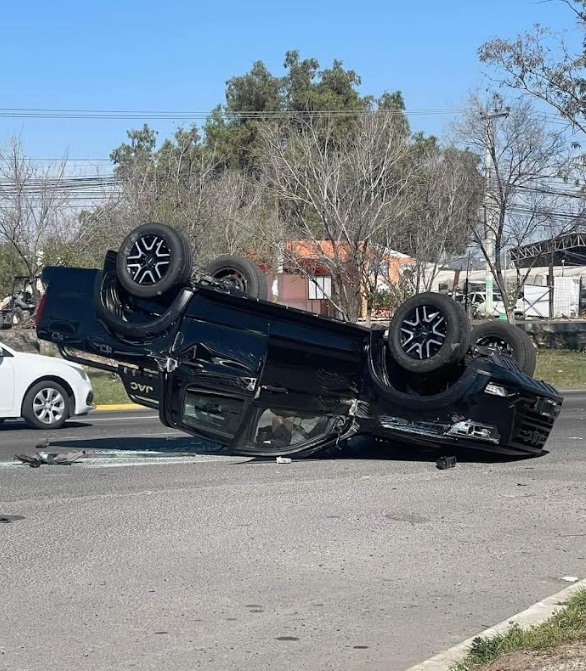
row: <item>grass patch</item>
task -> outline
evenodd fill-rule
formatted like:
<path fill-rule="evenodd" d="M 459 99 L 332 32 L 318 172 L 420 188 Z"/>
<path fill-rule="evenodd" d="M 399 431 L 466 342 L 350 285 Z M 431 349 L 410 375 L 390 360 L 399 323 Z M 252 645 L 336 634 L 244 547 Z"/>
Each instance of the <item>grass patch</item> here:
<path fill-rule="evenodd" d="M 565 645 L 586 642 L 586 589 L 581 589 L 572 595 L 560 610 L 551 618 L 543 623 L 527 629 L 523 629 L 517 625 L 512 625 L 507 632 L 491 637 L 479 637 L 474 640 L 467 656 L 461 661 L 451 667 L 451 671 L 462 671 L 479 670 L 504 655 L 517 651 L 545 650 Z"/>
<path fill-rule="evenodd" d="M 537 366 L 535 374 L 536 378 L 546 381 L 560 389 L 586 388 L 586 354 L 575 350 L 555 349 L 538 348 L 537 353 Z"/>
<path fill-rule="evenodd" d="M 94 392 L 94 402 L 99 405 L 104 404 L 126 404 L 131 402 L 119 377 L 104 371 L 86 368 L 87 372 L 92 384 Z"/>

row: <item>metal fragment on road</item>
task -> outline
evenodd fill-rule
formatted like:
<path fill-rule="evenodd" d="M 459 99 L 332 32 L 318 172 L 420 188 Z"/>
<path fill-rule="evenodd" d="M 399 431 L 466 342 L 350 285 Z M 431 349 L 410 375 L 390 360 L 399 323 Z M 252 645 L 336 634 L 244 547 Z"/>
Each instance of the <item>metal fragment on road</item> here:
<path fill-rule="evenodd" d="M 35 455 L 17 454 L 13 458 L 27 464 L 33 468 L 37 468 L 44 464 L 49 465 L 70 465 L 76 462 L 87 453 L 84 451 L 62 452 L 64 453 L 54 452 L 51 453 L 42 451 Z"/>
<path fill-rule="evenodd" d="M 291 458 L 283 457 L 277 457 L 276 459 L 276 463 L 281 464 L 288 464 L 292 463 L 292 459 Z"/>
<path fill-rule="evenodd" d="M 0 523 L 11 523 L 11 522 L 25 519 L 25 517 L 20 515 L 6 514 L 0 514 Z"/>

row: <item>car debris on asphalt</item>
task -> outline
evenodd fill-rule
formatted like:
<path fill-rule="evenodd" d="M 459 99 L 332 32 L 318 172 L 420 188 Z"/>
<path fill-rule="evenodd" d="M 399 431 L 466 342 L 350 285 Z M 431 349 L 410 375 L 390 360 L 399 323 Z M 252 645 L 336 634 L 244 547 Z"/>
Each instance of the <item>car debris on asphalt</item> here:
<path fill-rule="evenodd" d="M 84 451 L 76 451 L 72 452 L 39 452 L 34 455 L 20 454 L 16 454 L 14 459 L 29 465 L 32 468 L 37 468 L 43 465 L 71 465 L 77 461 L 87 453 Z"/>
<path fill-rule="evenodd" d="M 438 469 L 443 470 L 455 467 L 457 463 L 456 456 L 443 456 L 438 458 L 436 462 L 436 466 Z"/>
<path fill-rule="evenodd" d="M 7 514 L 0 514 L 0 524 L 8 524 L 17 521 L 25 519 L 24 516 L 19 515 Z"/>

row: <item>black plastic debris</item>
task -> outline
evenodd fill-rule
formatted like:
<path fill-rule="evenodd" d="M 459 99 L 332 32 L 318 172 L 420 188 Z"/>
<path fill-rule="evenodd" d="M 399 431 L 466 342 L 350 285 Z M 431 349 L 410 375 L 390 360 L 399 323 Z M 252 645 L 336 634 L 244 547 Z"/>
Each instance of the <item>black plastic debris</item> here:
<path fill-rule="evenodd" d="M 32 456 L 28 455 L 21 454 L 23 455 L 16 454 L 14 457 L 15 460 L 19 460 L 24 463 L 28 464 L 31 468 L 36 468 L 40 467 L 41 463 L 42 463 L 36 455 Z"/>
<path fill-rule="evenodd" d="M 0 523 L 5 523 L 3 524 L 9 523 L 20 520 L 25 519 L 24 516 L 18 515 L 14 515 L 0 514 Z"/>
<path fill-rule="evenodd" d="M 13 458 L 27 464 L 32 468 L 37 468 L 43 465 L 70 465 L 77 461 L 86 454 L 85 451 L 78 451 L 76 452 L 66 452 L 62 453 L 52 452 L 40 452 L 35 455 L 17 454 Z"/>
<path fill-rule="evenodd" d="M 436 462 L 436 466 L 438 469 L 443 470 L 455 467 L 457 463 L 456 456 L 443 456 L 438 458 Z"/>

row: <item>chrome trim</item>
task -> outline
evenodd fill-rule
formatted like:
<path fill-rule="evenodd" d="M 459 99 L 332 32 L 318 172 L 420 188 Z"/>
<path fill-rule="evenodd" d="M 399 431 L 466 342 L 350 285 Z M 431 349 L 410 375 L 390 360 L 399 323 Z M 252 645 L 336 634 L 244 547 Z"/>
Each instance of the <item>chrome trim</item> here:
<path fill-rule="evenodd" d="M 500 440 L 500 436 L 496 427 L 492 425 L 484 424 L 468 419 L 454 423 L 446 432 L 445 435 L 470 439 L 498 444 Z"/>

